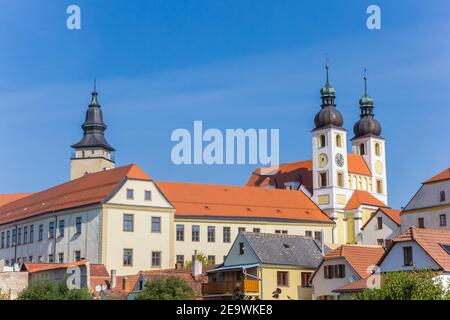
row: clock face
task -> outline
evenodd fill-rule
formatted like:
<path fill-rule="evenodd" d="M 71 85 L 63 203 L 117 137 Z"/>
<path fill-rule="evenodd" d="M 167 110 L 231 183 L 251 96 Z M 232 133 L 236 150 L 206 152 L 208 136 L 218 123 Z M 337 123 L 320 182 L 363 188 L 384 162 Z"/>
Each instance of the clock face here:
<path fill-rule="evenodd" d="M 322 168 L 326 166 L 328 162 L 328 158 L 326 154 L 323 153 L 318 156 L 318 161 L 317 159 L 319 167 Z"/>
<path fill-rule="evenodd" d="M 383 165 L 381 161 L 379 160 L 378 159 L 375 163 L 375 169 L 376 173 L 380 175 L 381 174 L 383 173 Z"/>
<path fill-rule="evenodd" d="M 338 153 L 335 157 L 335 161 L 338 167 L 343 167 L 344 163 L 344 158 L 342 154 Z"/>

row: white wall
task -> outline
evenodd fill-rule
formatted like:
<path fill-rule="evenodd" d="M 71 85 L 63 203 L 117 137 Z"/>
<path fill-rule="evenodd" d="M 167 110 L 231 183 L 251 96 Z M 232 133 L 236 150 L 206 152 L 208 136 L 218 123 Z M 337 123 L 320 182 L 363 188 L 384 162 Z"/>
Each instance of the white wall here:
<path fill-rule="evenodd" d="M 361 232 L 362 236 L 362 241 L 360 242 L 364 245 L 378 245 L 377 239 L 382 239 L 386 240 L 388 239 L 392 239 L 400 233 L 401 227 L 399 226 L 382 212 L 381 210 L 378 210 L 374 217 L 370 220 Z M 383 223 L 383 228 L 378 230 L 378 225 L 377 218 L 381 216 Z"/>
<path fill-rule="evenodd" d="M 439 269 L 435 262 L 431 259 L 419 245 L 413 241 L 408 241 L 406 242 L 399 242 L 395 243 L 393 247 L 383 261 L 380 266 L 380 272 L 406 271 L 416 269 L 422 269 L 426 268 Z M 408 246 L 412 246 L 413 256 L 413 266 L 404 266 L 403 248 Z"/>

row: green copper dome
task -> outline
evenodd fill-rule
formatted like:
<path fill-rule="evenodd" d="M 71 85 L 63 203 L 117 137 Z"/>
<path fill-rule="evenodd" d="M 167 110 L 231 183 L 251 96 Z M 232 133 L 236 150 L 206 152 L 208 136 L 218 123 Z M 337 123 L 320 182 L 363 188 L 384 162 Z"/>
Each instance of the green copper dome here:
<path fill-rule="evenodd" d="M 324 96 L 334 96 L 336 94 L 336 90 L 327 82 L 325 86 L 320 90 L 321 95 Z"/>
<path fill-rule="evenodd" d="M 362 106 L 367 106 L 374 105 L 374 99 L 366 93 L 365 93 L 359 101 L 359 104 Z"/>

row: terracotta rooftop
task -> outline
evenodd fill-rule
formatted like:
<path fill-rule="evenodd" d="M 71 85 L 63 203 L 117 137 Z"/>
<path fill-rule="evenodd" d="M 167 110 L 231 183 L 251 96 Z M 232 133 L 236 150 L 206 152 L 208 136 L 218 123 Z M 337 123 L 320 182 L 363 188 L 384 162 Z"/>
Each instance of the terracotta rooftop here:
<path fill-rule="evenodd" d="M 450 252 L 448 252 L 442 247 L 445 245 L 450 247 L 450 230 L 421 228 L 413 227 L 395 237 L 392 242 L 392 243 L 381 258 L 378 264 L 381 264 L 384 259 L 389 253 L 395 243 L 409 241 L 415 241 L 428 255 L 431 259 L 435 261 L 437 265 L 445 271 L 450 271 Z"/>
<path fill-rule="evenodd" d="M 370 274 L 368 271 L 369 267 L 376 264 L 384 252 L 383 248 L 380 246 L 347 245 L 346 245 L 342 245 L 337 248 L 329 252 L 324 256 L 324 260 L 340 258 L 345 258 L 348 262 L 358 274 L 361 278 L 365 278 Z"/>
<path fill-rule="evenodd" d="M 160 181 L 156 183 L 169 200 L 175 207 L 177 217 L 184 217 L 188 216 L 212 218 L 221 218 L 245 220 L 253 219 L 260 220 L 266 219 L 279 220 L 311 221 L 325 223 L 334 223 L 331 219 L 307 196 L 302 192 L 287 190 L 259 188 L 240 186 L 232 186 L 209 184 L 201 184 L 174 182 L 164 182 Z"/>
<path fill-rule="evenodd" d="M 438 174 L 430 178 L 424 182 L 424 184 L 436 182 L 450 179 L 450 168 L 448 168 Z"/>
<path fill-rule="evenodd" d="M 90 264 L 90 276 L 93 277 L 108 277 L 110 276 L 104 265 L 105 264 Z"/>
<path fill-rule="evenodd" d="M 3 224 L 49 212 L 53 212 L 66 209 L 99 203 L 101 203 L 113 194 L 119 184 L 127 178 L 133 179 L 152 180 L 147 174 L 135 164 L 125 166 L 86 175 L 82 177 L 30 195 L 0 207 L 0 224 Z"/>
<path fill-rule="evenodd" d="M 14 194 L 0 194 L 0 207 L 8 203 L 10 203 L 20 199 L 28 196 L 32 194 L 33 193 L 16 193 Z"/>
<path fill-rule="evenodd" d="M 399 210 L 388 208 L 379 208 L 366 222 L 361 228 L 361 230 L 364 229 L 373 218 L 376 214 L 379 211 L 383 213 L 390 219 L 399 226 L 401 225 L 401 220 L 400 216 L 401 210 Z"/>
<path fill-rule="evenodd" d="M 89 262 L 85 260 L 81 260 L 79 261 L 67 263 L 32 263 L 26 262 L 22 264 L 22 268 L 21 271 L 25 271 L 31 273 L 49 270 L 67 268 L 84 265 L 88 263 Z"/>
<path fill-rule="evenodd" d="M 376 198 L 368 192 L 367 191 L 359 190 L 355 190 L 350 198 L 347 203 L 345 209 L 348 210 L 356 209 L 360 207 L 362 205 L 368 205 L 378 207 L 388 207 L 384 203 Z"/>
<path fill-rule="evenodd" d="M 351 282 L 343 286 L 337 288 L 332 291 L 334 292 L 361 292 L 367 289 L 367 281 L 371 281 L 367 278 L 364 278 L 359 280 Z"/>
<path fill-rule="evenodd" d="M 290 182 L 296 182 L 300 183 L 312 193 L 312 160 L 305 160 L 302 161 L 280 164 L 278 169 L 269 175 L 265 173 L 262 175 L 262 168 L 256 168 L 246 183 L 247 186 L 257 186 L 261 187 L 268 186 L 273 186 L 277 188 L 285 188 L 285 183 Z M 358 155 L 351 154 L 347 154 L 348 168 L 349 173 L 368 176 L 373 176 L 363 157 Z"/>

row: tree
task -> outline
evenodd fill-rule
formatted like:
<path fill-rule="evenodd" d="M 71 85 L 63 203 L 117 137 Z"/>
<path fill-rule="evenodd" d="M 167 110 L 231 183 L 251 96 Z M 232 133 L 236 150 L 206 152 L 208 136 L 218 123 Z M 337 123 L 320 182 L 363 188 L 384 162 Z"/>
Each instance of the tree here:
<path fill-rule="evenodd" d="M 195 296 L 194 292 L 185 280 L 171 276 L 173 277 L 162 278 L 158 278 L 148 281 L 145 286 L 143 292 L 136 295 L 136 300 L 186 300 L 193 299 Z"/>
<path fill-rule="evenodd" d="M 210 261 L 208 259 L 204 254 L 200 252 L 201 253 L 196 253 L 198 254 L 194 257 L 202 263 L 202 265 L 210 265 Z M 187 268 L 192 268 L 193 261 L 189 260 L 188 259 L 185 263 L 184 267 Z"/>
<path fill-rule="evenodd" d="M 423 270 L 418 270 L 399 272 L 395 272 L 384 275 L 382 286 L 378 289 L 367 289 L 363 292 L 355 296 L 355 300 L 446 300 L 450 299 L 450 292 L 445 287 L 443 282 L 436 278 L 436 273 L 428 269 L 421 269 Z"/>
<path fill-rule="evenodd" d="M 87 288 L 75 289 L 69 289 L 64 281 L 54 282 L 56 281 L 42 280 L 35 280 L 30 283 L 29 287 L 23 290 L 18 296 L 18 300 L 92 300 L 92 296 Z"/>

